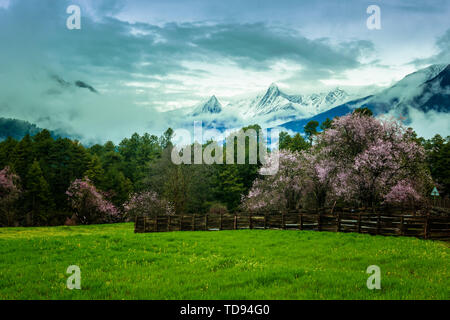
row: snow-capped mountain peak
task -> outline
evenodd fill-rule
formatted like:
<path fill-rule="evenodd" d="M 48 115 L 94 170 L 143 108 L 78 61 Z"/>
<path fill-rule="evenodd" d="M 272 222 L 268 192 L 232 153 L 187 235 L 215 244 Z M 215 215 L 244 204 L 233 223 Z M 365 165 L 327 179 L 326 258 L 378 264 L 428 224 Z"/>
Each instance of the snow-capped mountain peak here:
<path fill-rule="evenodd" d="M 435 64 L 437 65 L 432 65 L 428 67 L 417 71 L 407 75 L 393 86 L 393 88 L 397 88 L 412 87 L 412 86 L 416 87 L 433 78 L 443 71 L 448 65 L 442 64 Z"/>
<path fill-rule="evenodd" d="M 212 95 L 206 102 L 199 105 L 194 109 L 193 116 L 196 116 L 202 114 L 217 114 L 221 112 L 222 110 L 222 106 L 220 102 L 218 100 L 215 95 Z"/>
<path fill-rule="evenodd" d="M 449 91 L 446 88 L 445 79 L 449 77 L 450 71 L 449 65 L 441 64 L 437 64 L 417 71 L 406 76 L 395 84 L 372 97 L 368 103 L 376 113 L 386 113 L 390 111 L 395 111 L 406 115 L 408 109 L 412 107 L 422 111 L 427 111 L 433 109 L 437 111 L 448 110 L 448 105 L 450 97 Z"/>
<path fill-rule="evenodd" d="M 256 107 L 256 109 L 264 113 L 266 113 L 274 111 L 274 109 L 277 109 L 275 105 L 286 102 L 282 100 L 286 99 L 285 95 L 281 93 L 281 92 L 276 84 L 272 83 L 269 87 L 265 94 L 258 103 Z"/>
<path fill-rule="evenodd" d="M 328 93 L 325 98 L 328 103 L 333 104 L 338 100 L 343 100 L 347 98 L 348 98 L 349 95 L 343 90 L 339 88 L 337 88 Z"/>
<path fill-rule="evenodd" d="M 309 117 L 329 109 L 348 100 L 349 96 L 344 90 L 337 88 L 330 92 L 307 95 L 296 95 L 288 94 L 280 90 L 276 84 L 272 83 L 264 93 L 251 100 L 244 101 L 240 101 L 236 104 L 240 107 L 230 105 L 230 109 L 234 107 L 241 114 L 244 119 L 253 118 L 258 118 L 258 121 L 265 122 L 273 122 L 284 121 L 287 119 L 292 119 Z"/>
<path fill-rule="evenodd" d="M 277 85 L 275 84 L 277 83 L 272 83 L 269 87 L 267 91 L 267 94 L 272 95 L 279 95 L 280 93 L 280 91 Z"/>

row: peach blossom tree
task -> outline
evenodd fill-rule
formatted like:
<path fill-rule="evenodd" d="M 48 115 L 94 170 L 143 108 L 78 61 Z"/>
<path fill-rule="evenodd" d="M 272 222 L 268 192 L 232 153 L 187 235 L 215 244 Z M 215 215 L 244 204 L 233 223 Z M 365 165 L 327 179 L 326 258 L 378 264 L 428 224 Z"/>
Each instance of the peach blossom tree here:
<path fill-rule="evenodd" d="M 168 201 L 158 196 L 157 192 L 150 191 L 146 191 L 142 192 L 133 194 L 130 198 L 124 205 L 125 214 L 129 220 L 137 216 L 149 216 L 166 215 L 170 215 L 174 214 L 174 206 Z"/>
<path fill-rule="evenodd" d="M 337 198 L 371 207 L 380 203 L 400 203 L 409 200 L 420 201 L 431 179 L 425 165 L 425 152 L 422 146 L 415 141 L 412 129 L 406 128 L 397 121 L 386 119 L 382 120 L 359 113 L 354 113 L 334 120 L 331 128 L 319 135 L 317 141 L 312 150 L 317 160 L 316 166 L 321 179 L 330 181 L 329 198 Z"/>
<path fill-rule="evenodd" d="M 19 186 L 19 178 L 8 166 L 0 171 L 0 224 L 8 226 L 12 226 L 14 224 L 16 211 L 15 205 L 20 196 L 21 192 Z"/>
<path fill-rule="evenodd" d="M 356 205 L 372 207 L 384 203 L 402 203 L 422 200 L 431 180 L 425 161 L 425 150 L 415 141 L 412 129 L 406 128 L 397 121 L 384 119 L 380 120 L 365 114 L 354 113 L 333 120 L 332 127 L 317 135 L 316 142 L 309 150 L 296 153 L 284 150 L 278 151 L 270 156 L 279 156 L 279 170 L 273 175 L 256 179 L 248 195 L 243 196 L 243 208 L 252 211 L 279 211 L 307 207 L 320 207 L 335 201 L 342 201 Z"/>
<path fill-rule="evenodd" d="M 97 190 L 93 183 L 87 178 L 82 179 L 77 179 L 73 181 L 66 192 L 71 206 L 74 210 L 79 221 L 83 224 L 114 222 L 120 220 L 120 212 L 111 202 L 106 199 L 104 194 Z"/>

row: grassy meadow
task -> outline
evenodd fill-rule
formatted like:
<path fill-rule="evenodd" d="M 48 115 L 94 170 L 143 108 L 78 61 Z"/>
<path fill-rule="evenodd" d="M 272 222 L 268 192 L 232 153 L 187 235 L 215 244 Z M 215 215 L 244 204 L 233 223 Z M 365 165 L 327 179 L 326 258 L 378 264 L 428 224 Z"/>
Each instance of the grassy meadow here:
<path fill-rule="evenodd" d="M 0 228 L 0 299 L 450 299 L 449 243 L 428 241 L 418 239 L 307 231 L 255 230 L 204 232 L 182 232 L 134 234 L 133 224 L 126 224 L 27 228 Z M 69 265 L 78 265 L 81 269 L 81 290 L 70 290 L 66 288 L 66 270 Z M 366 286 L 367 277 L 366 270 L 369 265 L 378 265 L 381 269 L 381 290 L 369 290 Z"/>

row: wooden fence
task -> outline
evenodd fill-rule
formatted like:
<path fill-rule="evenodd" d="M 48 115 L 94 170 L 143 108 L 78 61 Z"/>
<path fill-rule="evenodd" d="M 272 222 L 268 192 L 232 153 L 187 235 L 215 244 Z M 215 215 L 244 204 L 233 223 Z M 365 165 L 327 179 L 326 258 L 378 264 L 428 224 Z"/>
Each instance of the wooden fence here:
<path fill-rule="evenodd" d="M 450 199 L 448 198 L 438 198 L 436 199 L 432 199 L 428 200 L 428 206 L 433 207 L 443 208 L 450 209 Z"/>
<path fill-rule="evenodd" d="M 178 231 L 207 231 L 253 229 L 314 230 L 316 231 L 349 232 L 364 233 L 378 235 L 411 236 L 427 239 L 444 240 L 450 240 L 450 216 L 420 216 L 406 215 L 362 214 L 318 214 L 289 213 L 285 214 L 247 215 L 216 214 L 212 215 L 180 215 L 149 217 L 138 217 L 135 221 L 135 233 Z"/>

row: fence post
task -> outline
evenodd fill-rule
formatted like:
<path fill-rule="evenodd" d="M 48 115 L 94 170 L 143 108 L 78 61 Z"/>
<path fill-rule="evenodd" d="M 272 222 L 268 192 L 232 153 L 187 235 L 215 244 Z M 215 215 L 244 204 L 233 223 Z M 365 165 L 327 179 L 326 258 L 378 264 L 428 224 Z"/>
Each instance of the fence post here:
<path fill-rule="evenodd" d="M 252 216 L 250 213 L 249 218 L 249 229 L 253 229 Z"/>
<path fill-rule="evenodd" d="M 193 214 L 192 221 L 192 231 L 195 231 L 195 214 Z"/>
<path fill-rule="evenodd" d="M 340 232 L 340 215 L 341 214 L 337 213 L 336 218 L 336 232 Z"/>
<path fill-rule="evenodd" d="M 268 228 L 267 227 L 267 215 L 265 212 L 264 217 L 264 229 Z"/>
<path fill-rule="evenodd" d="M 182 229 L 182 223 L 183 215 L 180 215 L 179 227 L 180 231 L 184 231 Z"/>
<path fill-rule="evenodd" d="M 169 233 L 170 231 L 171 217 L 169 214 L 168 218 L 167 229 Z"/>
<path fill-rule="evenodd" d="M 208 214 L 206 214 L 205 217 L 205 231 L 209 230 L 208 229 L 207 225 L 208 223 Z"/>
<path fill-rule="evenodd" d="M 234 230 L 238 229 L 237 228 L 237 215 L 234 215 Z"/>
<path fill-rule="evenodd" d="M 332 207 L 331 211 L 331 215 L 335 214 L 334 213 L 335 206 L 336 204 L 336 200 L 335 200 Z"/>
<path fill-rule="evenodd" d="M 361 215 L 359 212 L 357 222 L 357 232 L 360 233 L 361 233 Z"/>
<path fill-rule="evenodd" d="M 318 231 L 321 231 L 321 216 L 320 211 L 317 217 Z"/>
<path fill-rule="evenodd" d="M 380 221 L 381 223 L 380 217 L 380 213 L 378 213 L 377 216 L 377 221 L 376 234 L 378 235 L 380 232 Z"/>
<path fill-rule="evenodd" d="M 299 216 L 300 221 L 299 222 L 299 229 L 302 230 L 303 230 L 303 216 L 301 213 Z"/>
<path fill-rule="evenodd" d="M 400 221 L 400 226 L 399 231 L 401 232 L 399 232 L 402 237 L 404 234 L 404 218 L 402 215 Z"/>
<path fill-rule="evenodd" d="M 144 232 L 145 234 L 146 230 L 146 217 L 144 216 L 143 218 Z"/>
<path fill-rule="evenodd" d="M 424 239 L 428 239 L 429 231 L 429 216 L 427 215 L 425 219 L 424 228 Z"/>
<path fill-rule="evenodd" d="M 223 219 L 222 221 L 223 218 L 223 214 L 221 213 L 220 213 L 220 221 L 219 230 L 222 230 L 223 226 L 223 221 L 222 223 Z"/>
<path fill-rule="evenodd" d="M 154 221 L 155 227 L 155 232 L 158 232 L 158 217 L 156 214 L 155 219 L 155 223 Z"/>
<path fill-rule="evenodd" d="M 285 217 L 284 213 L 281 214 L 281 218 L 282 222 L 281 220 L 281 225 L 282 229 L 285 229 Z"/>

